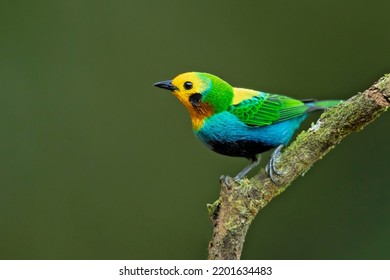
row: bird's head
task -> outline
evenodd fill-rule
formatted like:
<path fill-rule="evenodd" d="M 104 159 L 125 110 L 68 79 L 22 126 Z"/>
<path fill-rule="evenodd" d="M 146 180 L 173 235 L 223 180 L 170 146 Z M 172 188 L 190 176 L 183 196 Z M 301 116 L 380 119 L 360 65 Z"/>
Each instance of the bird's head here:
<path fill-rule="evenodd" d="M 192 119 L 194 129 L 198 129 L 202 125 L 205 118 L 211 116 L 212 114 L 221 112 L 227 109 L 232 104 L 233 96 L 233 88 L 225 81 L 211 74 L 196 72 L 187 72 L 179 75 L 173 79 L 155 83 L 154 86 L 170 90 L 183 104 L 188 110 Z"/>

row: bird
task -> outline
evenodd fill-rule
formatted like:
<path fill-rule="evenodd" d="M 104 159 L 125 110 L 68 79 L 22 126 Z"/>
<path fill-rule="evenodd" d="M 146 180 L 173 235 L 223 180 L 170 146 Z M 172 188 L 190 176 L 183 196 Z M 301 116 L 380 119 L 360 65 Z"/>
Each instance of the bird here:
<path fill-rule="evenodd" d="M 266 172 L 274 183 L 279 183 L 275 176 L 281 176 L 285 173 L 275 168 L 275 163 L 279 158 L 282 148 L 289 143 L 294 133 L 311 112 L 324 110 L 340 103 L 342 100 L 333 100 L 317 101 L 313 99 L 298 100 L 284 95 L 274 94 L 256 90 L 234 87 L 222 79 L 212 74 L 203 72 L 187 72 L 180 74 L 171 80 L 162 81 L 152 84 L 156 87 L 168 90 L 185 106 L 189 113 L 194 134 L 205 146 L 217 153 L 228 156 L 247 158 L 251 162 L 233 178 L 236 182 L 242 179 L 255 167 L 260 163 L 261 153 L 274 149 L 266 168 Z M 220 176 L 228 184 L 230 176 Z"/>

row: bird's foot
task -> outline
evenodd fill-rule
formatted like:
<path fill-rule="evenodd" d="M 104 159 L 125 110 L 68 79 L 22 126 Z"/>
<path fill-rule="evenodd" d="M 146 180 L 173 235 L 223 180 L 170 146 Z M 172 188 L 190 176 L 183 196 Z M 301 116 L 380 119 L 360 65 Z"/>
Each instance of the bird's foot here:
<path fill-rule="evenodd" d="M 236 176 L 233 178 L 227 175 L 225 176 L 226 175 L 221 175 L 219 180 L 222 185 L 223 182 L 226 186 L 231 187 L 231 183 L 234 182 L 234 183 L 238 183 L 242 178 L 241 178 L 237 176 Z"/>
<path fill-rule="evenodd" d="M 278 160 L 281 153 L 281 149 L 282 149 L 284 145 L 279 145 L 275 150 L 271 156 L 269 163 L 266 165 L 265 170 L 268 175 L 273 183 L 277 185 L 280 185 L 281 183 L 280 181 L 276 179 L 274 175 L 281 176 L 282 176 L 286 173 L 276 169 L 275 164 Z"/>
<path fill-rule="evenodd" d="M 233 178 L 232 178 L 229 176 L 222 175 L 220 178 L 220 183 L 224 183 L 229 187 L 231 187 L 231 183 L 232 181 L 236 183 L 237 183 L 244 178 L 247 173 L 249 172 L 256 166 L 260 163 L 261 158 L 260 154 L 252 159 L 252 162 L 248 165 L 239 173 Z"/>

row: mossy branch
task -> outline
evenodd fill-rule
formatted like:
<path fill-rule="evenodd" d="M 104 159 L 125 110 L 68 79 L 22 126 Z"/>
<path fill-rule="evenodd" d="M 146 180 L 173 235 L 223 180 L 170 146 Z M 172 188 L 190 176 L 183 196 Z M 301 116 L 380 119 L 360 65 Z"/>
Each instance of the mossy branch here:
<path fill-rule="evenodd" d="M 348 100 L 324 112 L 320 117 L 316 124 L 306 131 L 299 134 L 295 141 L 285 149 L 276 165 L 277 169 L 283 171 L 284 175 L 280 177 L 280 184 L 275 186 L 263 169 L 256 175 L 250 179 L 244 179 L 237 183 L 231 181 L 229 186 L 221 182 L 220 198 L 214 203 L 208 206 L 210 217 L 214 226 L 212 239 L 209 244 L 209 259 L 239 259 L 241 254 L 247 231 L 252 221 L 260 210 L 265 206 L 276 196 L 283 192 L 296 178 L 309 170 L 312 165 L 326 154 L 346 136 L 355 131 L 359 131 L 375 119 L 389 107 L 390 97 L 390 74 L 387 74 L 367 90 L 354 96 Z"/>

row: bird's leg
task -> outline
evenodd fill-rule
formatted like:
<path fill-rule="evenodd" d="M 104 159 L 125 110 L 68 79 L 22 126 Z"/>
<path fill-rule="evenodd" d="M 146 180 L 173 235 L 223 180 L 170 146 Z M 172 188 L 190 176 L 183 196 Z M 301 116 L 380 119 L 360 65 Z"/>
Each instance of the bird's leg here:
<path fill-rule="evenodd" d="M 266 166 L 265 170 L 269 177 L 270 177 L 271 181 L 277 185 L 279 185 L 279 182 L 275 179 L 274 174 L 280 176 L 284 175 L 284 172 L 282 172 L 276 169 L 275 164 L 278 160 L 279 156 L 280 156 L 281 152 L 280 152 L 284 145 L 279 145 L 272 154 L 269 162 Z"/>
<path fill-rule="evenodd" d="M 237 181 L 241 179 L 249 172 L 260 163 L 261 157 L 261 155 L 258 155 L 253 158 L 251 163 L 248 165 L 239 173 L 234 177 L 234 180 Z"/>
<path fill-rule="evenodd" d="M 244 176 L 260 163 L 261 157 L 261 155 L 258 155 L 253 158 L 251 163 L 244 168 L 241 172 L 236 175 L 233 179 L 236 182 L 243 178 Z M 224 183 L 228 186 L 230 186 L 229 179 L 230 181 L 231 177 L 222 175 L 220 178 L 220 182 L 224 181 Z"/>

